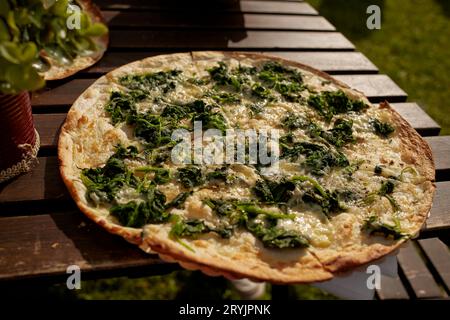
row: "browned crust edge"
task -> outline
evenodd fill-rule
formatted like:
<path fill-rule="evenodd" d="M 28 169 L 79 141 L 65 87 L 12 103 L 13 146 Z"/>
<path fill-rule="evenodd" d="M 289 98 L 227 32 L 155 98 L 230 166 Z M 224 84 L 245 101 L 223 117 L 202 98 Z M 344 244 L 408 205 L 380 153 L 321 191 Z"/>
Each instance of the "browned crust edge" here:
<path fill-rule="evenodd" d="M 108 33 L 100 37 L 93 38 L 96 43 L 98 48 L 94 55 L 83 57 L 76 57 L 71 66 L 59 66 L 51 64 L 51 68 L 43 74 L 45 80 L 57 80 L 61 79 L 66 78 L 76 73 L 81 70 L 85 69 L 91 66 L 100 60 L 103 56 L 108 46 L 109 40 L 109 31 Z M 76 0 L 82 7 L 83 11 L 87 12 L 91 18 L 95 22 L 101 22 L 107 24 L 99 8 L 90 0 Z"/>
<path fill-rule="evenodd" d="M 91 219 L 111 233 L 122 236 L 128 241 L 139 245 L 145 251 L 156 251 L 163 260 L 175 261 L 184 267 L 202 270 L 207 274 L 215 275 L 220 274 L 232 279 L 245 277 L 255 280 L 270 281 L 276 283 L 305 283 L 329 280 L 335 275 L 379 259 L 391 253 L 401 246 L 406 240 L 402 239 L 390 246 L 375 244 L 360 250 L 336 256 L 328 261 L 320 261 L 323 267 L 321 274 L 314 277 L 289 277 L 282 279 L 278 277 L 273 277 L 268 274 L 263 275 L 245 272 L 241 270 L 236 270 L 228 265 L 218 264 L 203 260 L 177 248 L 172 242 L 149 238 L 142 239 L 142 229 L 124 228 L 108 222 L 96 216 L 95 211 L 81 202 L 71 180 L 65 176 L 64 169 L 71 160 L 71 155 L 67 156 L 73 146 L 68 146 L 69 141 L 60 138 L 58 149 L 61 175 L 71 195 L 81 210 Z M 434 179 L 434 165 L 430 147 L 410 125 L 394 110 L 390 107 L 388 102 L 380 103 L 380 108 L 387 108 L 392 114 L 397 125 L 397 133 L 400 137 L 404 151 L 409 153 L 412 160 L 423 170 L 421 174 L 426 178 L 429 184 L 424 201 L 427 205 L 422 207 L 418 214 L 420 220 L 417 224 L 417 233 L 424 223 L 431 208 L 433 195 L 435 190 Z M 351 89 L 347 85 L 335 79 L 323 72 L 300 63 L 273 56 L 254 53 L 228 52 L 215 51 L 210 52 L 222 54 L 226 57 L 239 59 L 246 58 L 257 60 L 276 60 L 284 64 L 301 68 L 326 79 L 341 87 Z M 69 116 L 61 131 L 62 137 L 70 117 Z M 191 52 L 192 56 L 197 52 Z"/>

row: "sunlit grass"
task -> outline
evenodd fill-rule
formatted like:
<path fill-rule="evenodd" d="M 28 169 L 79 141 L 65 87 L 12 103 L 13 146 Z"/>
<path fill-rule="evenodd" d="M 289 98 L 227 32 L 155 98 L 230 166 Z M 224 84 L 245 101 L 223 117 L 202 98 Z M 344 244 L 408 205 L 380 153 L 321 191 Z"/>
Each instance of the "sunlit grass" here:
<path fill-rule="evenodd" d="M 409 101 L 418 102 L 430 116 L 442 126 L 442 134 L 450 134 L 450 1 L 444 0 L 308 0 L 314 7 L 356 45 L 357 49 L 366 55 L 373 63 L 379 67 L 381 73 L 387 73 L 409 96 Z M 369 4 L 376 4 L 381 7 L 382 15 L 382 23 L 381 30 L 368 30 L 365 25 L 368 16 L 365 11 Z"/>

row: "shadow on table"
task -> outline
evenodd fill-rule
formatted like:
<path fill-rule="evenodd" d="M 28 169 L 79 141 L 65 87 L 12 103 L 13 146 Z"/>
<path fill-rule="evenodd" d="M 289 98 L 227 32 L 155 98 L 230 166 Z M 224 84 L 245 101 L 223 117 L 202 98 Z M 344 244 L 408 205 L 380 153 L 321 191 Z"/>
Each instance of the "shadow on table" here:
<path fill-rule="evenodd" d="M 111 30 L 129 30 L 131 38 L 138 37 L 142 41 L 144 48 L 146 40 L 155 42 L 157 47 L 196 49 L 208 48 L 227 49 L 229 42 L 237 42 L 247 37 L 244 18 L 239 0 L 218 0 L 214 1 L 202 0 L 166 0 L 164 1 L 142 2 L 131 1 L 129 10 L 119 11 L 105 11 L 104 16 Z M 154 38 L 145 36 L 145 31 L 163 31 L 164 33 Z M 133 30 L 144 31 L 139 35 L 133 35 Z"/>
<path fill-rule="evenodd" d="M 383 22 L 383 14 L 384 0 L 321 0 L 318 10 L 320 15 L 321 15 L 328 19 L 336 28 L 338 30 L 350 38 L 355 40 L 367 37 L 374 30 L 369 30 L 366 25 L 366 21 L 369 16 L 366 12 L 369 5 L 378 5 L 381 10 L 381 19 Z M 449 1 L 447 0 L 442 0 L 442 2 Z"/>

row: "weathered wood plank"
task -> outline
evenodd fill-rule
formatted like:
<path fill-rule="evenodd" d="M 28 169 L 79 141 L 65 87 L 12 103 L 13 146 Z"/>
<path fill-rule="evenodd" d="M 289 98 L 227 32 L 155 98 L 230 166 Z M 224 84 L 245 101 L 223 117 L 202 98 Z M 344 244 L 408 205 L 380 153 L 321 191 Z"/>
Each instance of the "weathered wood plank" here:
<path fill-rule="evenodd" d="M 320 16 L 272 15 L 274 14 L 238 14 L 234 13 L 228 14 L 220 13 L 198 14 L 200 13 L 187 14 L 184 12 L 161 12 L 157 13 L 138 11 L 105 11 L 103 14 L 109 27 L 118 29 L 168 28 L 212 29 L 229 29 L 252 30 L 286 30 L 309 31 L 334 31 L 335 27 L 329 23 L 326 19 Z"/>
<path fill-rule="evenodd" d="M 319 51 L 313 52 L 306 51 L 300 52 L 292 52 L 269 51 L 261 53 L 279 56 L 306 64 L 323 71 L 333 74 L 360 73 L 360 74 L 373 73 L 378 73 L 377 67 L 372 63 L 362 54 L 358 52 L 323 52 Z M 81 72 L 81 74 L 101 74 L 106 73 L 118 67 L 128 63 L 148 57 L 164 54 L 164 52 L 146 51 L 140 52 L 128 51 L 126 52 L 107 52 L 103 58 L 95 65 Z"/>
<path fill-rule="evenodd" d="M 437 272 L 440 278 L 443 282 L 449 292 L 450 290 L 450 253 L 449 249 L 446 244 L 437 238 L 432 238 L 428 239 L 419 240 L 418 242 L 427 257 L 431 262 L 433 267 Z"/>
<path fill-rule="evenodd" d="M 435 136 L 439 134 L 441 128 L 418 104 L 414 103 L 392 103 L 391 105 L 396 111 L 400 113 L 402 117 L 406 119 L 422 136 Z"/>
<path fill-rule="evenodd" d="M 38 131 L 40 138 L 41 145 L 41 149 L 46 148 L 56 148 L 58 140 L 59 131 L 60 127 L 63 123 L 66 117 L 66 114 L 37 114 L 33 116 L 36 130 Z"/>
<path fill-rule="evenodd" d="M 278 56 L 308 65 L 331 74 L 360 73 L 378 73 L 378 68 L 360 52 L 288 52 L 290 51 L 283 52 L 275 51 L 273 52 L 262 52 L 271 55 Z"/>
<path fill-rule="evenodd" d="M 429 118 L 425 112 L 415 103 L 399 104 L 391 104 L 421 135 L 429 135 L 438 133 L 440 128 L 434 121 Z M 41 141 L 41 148 L 56 148 L 58 131 L 66 117 L 65 113 L 56 113 L 54 114 L 35 114 L 34 117 L 35 125 L 40 135 Z M 430 121 L 424 121 L 428 117 Z M 404 107 L 403 105 L 408 105 Z M 409 110 L 410 108 L 414 110 Z"/>
<path fill-rule="evenodd" d="M 297 15 L 318 15 L 317 11 L 310 5 L 304 2 L 291 2 L 269 1 L 198 1 L 175 1 L 171 0 L 167 1 L 159 1 L 129 0 L 125 2 L 122 0 L 97 0 L 96 3 L 102 10 L 137 10 L 160 11 L 169 11 L 174 12 L 178 11 L 203 12 L 212 12 L 216 11 L 229 12 L 252 13 L 294 14 Z"/>
<path fill-rule="evenodd" d="M 434 157 L 436 170 L 437 171 L 436 178 L 437 181 L 450 180 L 450 136 L 435 136 L 433 137 L 427 137 L 426 140 L 430 146 Z"/>
<path fill-rule="evenodd" d="M 381 300 L 390 300 L 409 299 L 409 295 L 403 285 L 401 280 L 398 276 L 394 277 L 391 277 L 383 275 L 381 277 L 381 284 L 380 288 L 377 292 L 378 298 Z"/>
<path fill-rule="evenodd" d="M 390 78 L 386 75 L 381 74 L 379 75 L 338 75 L 334 77 L 339 80 L 345 83 L 351 87 L 360 91 L 364 93 L 367 97 L 372 97 L 372 101 L 377 102 L 385 100 L 392 102 L 404 102 L 407 98 L 407 94 Z"/>
<path fill-rule="evenodd" d="M 352 87 L 361 91 L 373 102 L 385 100 L 392 102 L 398 102 L 406 99 L 406 95 L 390 78 L 385 75 L 340 75 L 334 76 Z M 33 110 L 39 110 L 39 108 L 44 108 L 62 106 L 66 108 L 73 103 L 78 96 L 90 85 L 96 80 L 94 79 L 75 79 L 63 83 L 54 87 L 33 94 L 32 101 Z"/>
<path fill-rule="evenodd" d="M 11 280 L 41 276 L 65 276 L 68 265 L 76 265 L 80 267 L 82 273 L 106 272 L 119 268 L 128 275 L 134 270 L 138 269 L 158 273 L 166 273 L 174 269 L 177 265 L 169 265 L 163 262 L 155 255 L 149 255 L 145 254 L 119 237 L 109 234 L 86 219 L 80 211 L 75 211 L 46 215 L 0 218 L 0 280 Z"/>
<path fill-rule="evenodd" d="M 450 181 L 445 181 L 443 182 L 437 182 L 436 185 L 437 186 L 432 208 L 430 213 L 430 217 L 427 219 L 425 231 L 435 231 L 450 228 Z"/>
<path fill-rule="evenodd" d="M 116 30 L 112 29 L 110 33 L 110 49 L 173 49 L 186 50 L 209 49 L 223 50 L 232 49 L 261 49 L 259 50 L 280 49 L 311 50 L 354 50 L 354 45 L 340 33 L 336 32 L 314 32 L 292 31 L 225 31 L 219 30 L 215 31 L 195 30 L 141 30 L 138 32 L 132 32 L 125 30 Z"/>
<path fill-rule="evenodd" d="M 441 290 L 419 254 L 413 243 L 411 241 L 400 249 L 397 256 L 399 264 L 417 298 L 439 298 L 444 297 L 444 293 Z"/>

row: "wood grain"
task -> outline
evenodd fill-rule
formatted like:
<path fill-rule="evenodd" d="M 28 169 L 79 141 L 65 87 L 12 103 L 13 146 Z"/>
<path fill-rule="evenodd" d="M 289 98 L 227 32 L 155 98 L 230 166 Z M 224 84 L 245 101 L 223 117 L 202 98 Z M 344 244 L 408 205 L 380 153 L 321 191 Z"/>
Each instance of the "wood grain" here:
<path fill-rule="evenodd" d="M 429 137 L 426 139 L 430 146 L 431 147 L 435 163 L 437 173 L 436 176 L 436 180 L 440 181 L 445 180 L 450 180 L 450 139 L 446 136 L 435 136 L 433 137 Z"/>
<path fill-rule="evenodd" d="M 380 289 L 377 289 L 377 295 L 380 300 L 390 300 L 409 299 L 409 296 L 399 276 L 394 277 L 390 277 L 382 274 L 381 279 L 381 284 Z"/>
<path fill-rule="evenodd" d="M 422 136 L 435 136 L 439 134 L 441 128 L 440 128 L 439 124 L 434 121 L 417 103 L 396 103 L 390 104 L 396 111 L 400 113 L 402 117 L 408 121 Z"/>
<path fill-rule="evenodd" d="M 194 31 L 190 30 L 141 30 L 138 32 L 130 32 L 126 30 L 116 30 L 112 29 L 110 33 L 110 49 L 166 49 L 191 50 L 210 49 L 219 50 L 236 49 L 240 50 L 249 49 L 254 49 L 267 50 L 272 49 L 319 50 L 354 50 L 354 45 L 340 33 L 336 32 L 314 32 L 292 31 L 224 31 L 220 30 L 214 31 L 199 30 Z"/>
<path fill-rule="evenodd" d="M 105 11 L 103 14 L 110 29 L 131 29 L 158 28 L 178 28 L 201 29 L 229 29 L 252 30 L 285 30 L 308 31 L 334 31 L 335 27 L 328 22 L 325 18 L 318 16 L 275 15 L 271 14 L 239 14 L 235 13 L 227 14 L 220 12 L 205 14 L 198 13 L 188 14 L 184 12 L 159 12 L 155 13 L 151 12 L 135 11 Z"/>
<path fill-rule="evenodd" d="M 261 13 L 307 15 L 318 15 L 317 11 L 310 5 L 304 2 L 291 2 L 269 1 L 243 1 L 239 3 L 239 1 L 200 1 L 196 0 L 187 2 L 185 1 L 164 0 L 158 1 L 132 0 L 127 0 L 125 4 L 123 0 L 96 0 L 96 4 L 103 10 L 137 10 L 160 11 L 169 11 L 174 12 L 178 11 L 189 12 L 218 12 L 216 11 L 227 12 L 254 13 Z"/>
<path fill-rule="evenodd" d="M 362 74 L 371 73 L 378 73 L 377 67 L 372 63 L 362 54 L 358 52 L 337 52 L 305 51 L 301 52 L 277 51 L 260 52 L 272 55 L 279 56 L 306 64 L 331 74 L 339 74 L 358 73 Z M 159 55 L 168 52 L 148 51 L 139 52 L 131 51 L 124 52 L 107 52 L 103 58 L 96 64 L 90 68 L 84 70 L 79 74 L 86 75 L 98 75 L 106 73 L 125 64 L 148 57 Z"/>
<path fill-rule="evenodd" d="M 437 186 L 432 208 L 430 213 L 430 217 L 427 219 L 426 226 L 425 230 L 430 231 L 434 231 L 446 229 L 450 228 L 450 181 L 445 181 L 443 182 L 437 182 L 436 185 Z"/>
<path fill-rule="evenodd" d="M 440 298 L 444 297 L 444 293 L 441 290 L 423 261 L 413 243 L 411 241 L 399 250 L 399 254 L 397 256 L 399 264 L 413 291 L 417 298 Z"/>
<path fill-rule="evenodd" d="M 121 238 L 109 234 L 89 221 L 80 212 L 76 211 L 46 215 L 0 218 L 0 280 L 15 280 L 23 278 L 50 276 L 65 276 L 68 265 L 76 265 L 80 267 L 82 274 L 101 273 L 120 268 L 123 273 L 130 276 L 135 269 L 145 269 L 154 273 L 166 273 L 174 269 L 176 265 L 169 265 L 161 261 L 157 256 L 144 254 L 136 247 L 129 244 Z"/>
<path fill-rule="evenodd" d="M 351 87 L 362 92 L 374 102 L 378 102 L 386 100 L 390 102 L 402 102 L 406 101 L 407 97 L 407 93 L 405 92 L 390 78 L 386 75 L 381 74 L 377 75 L 339 75 L 333 76 L 337 79 L 342 81 Z"/>
<path fill-rule="evenodd" d="M 444 284 L 447 290 L 450 291 L 450 253 L 449 249 L 446 244 L 437 238 L 431 238 L 429 239 L 423 239 L 418 241 L 419 244 L 426 256 L 430 261 L 432 265 L 434 270 L 438 273 L 440 279 Z"/>

